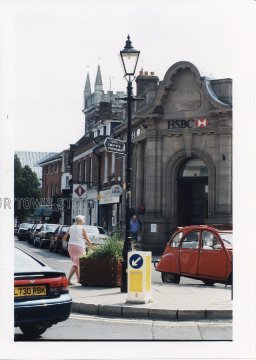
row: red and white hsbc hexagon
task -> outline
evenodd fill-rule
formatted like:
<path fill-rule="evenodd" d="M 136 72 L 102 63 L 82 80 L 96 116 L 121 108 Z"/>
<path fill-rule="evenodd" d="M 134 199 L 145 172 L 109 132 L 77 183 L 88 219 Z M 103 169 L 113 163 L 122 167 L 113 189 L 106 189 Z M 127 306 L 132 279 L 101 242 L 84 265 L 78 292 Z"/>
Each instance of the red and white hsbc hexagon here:
<path fill-rule="evenodd" d="M 168 123 L 168 129 L 172 130 L 176 129 L 180 129 L 191 128 L 189 129 L 196 128 L 205 128 L 209 125 L 209 121 L 208 119 L 204 117 L 201 117 L 196 119 L 192 119 L 184 120 L 186 119 L 178 120 L 169 120 Z"/>
<path fill-rule="evenodd" d="M 194 120 L 194 124 L 195 123 L 197 127 L 202 128 L 204 128 L 208 126 L 209 122 L 207 118 L 201 118 Z"/>

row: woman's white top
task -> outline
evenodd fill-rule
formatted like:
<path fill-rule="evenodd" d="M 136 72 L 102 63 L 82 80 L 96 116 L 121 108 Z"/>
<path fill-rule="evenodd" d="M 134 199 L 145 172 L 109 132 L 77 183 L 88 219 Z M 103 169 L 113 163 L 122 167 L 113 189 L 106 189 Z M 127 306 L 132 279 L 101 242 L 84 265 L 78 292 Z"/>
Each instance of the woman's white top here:
<path fill-rule="evenodd" d="M 84 236 L 83 238 L 83 229 L 84 229 L 82 225 L 77 225 L 75 224 L 71 226 L 69 230 L 70 237 L 69 240 L 69 244 L 76 245 L 81 247 L 85 249 L 86 248 Z"/>

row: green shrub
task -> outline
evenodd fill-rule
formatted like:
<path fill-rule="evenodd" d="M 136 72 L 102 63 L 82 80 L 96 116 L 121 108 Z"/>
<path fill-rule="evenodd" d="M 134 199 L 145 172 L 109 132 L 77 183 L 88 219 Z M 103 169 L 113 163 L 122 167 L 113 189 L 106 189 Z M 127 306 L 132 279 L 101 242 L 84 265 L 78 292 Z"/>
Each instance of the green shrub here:
<path fill-rule="evenodd" d="M 114 233 L 103 243 L 105 244 L 101 244 L 92 249 L 91 248 L 85 256 L 84 254 L 84 257 L 93 259 L 102 258 L 107 258 L 113 260 L 117 259 L 122 258 L 123 242 L 119 233 Z"/>

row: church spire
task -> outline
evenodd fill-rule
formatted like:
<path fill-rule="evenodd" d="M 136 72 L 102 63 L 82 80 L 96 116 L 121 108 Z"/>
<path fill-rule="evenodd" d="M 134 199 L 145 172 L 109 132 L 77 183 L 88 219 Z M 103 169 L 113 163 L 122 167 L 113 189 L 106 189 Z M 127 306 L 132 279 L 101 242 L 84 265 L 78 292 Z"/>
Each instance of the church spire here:
<path fill-rule="evenodd" d="M 103 89 L 102 77 L 101 74 L 100 65 L 98 65 L 97 73 L 95 83 L 94 89 L 95 91 L 99 90 L 102 91 Z"/>
<path fill-rule="evenodd" d="M 84 90 L 84 95 L 86 96 L 91 95 L 92 91 L 91 93 L 91 85 L 89 73 L 87 73 L 87 74 Z"/>

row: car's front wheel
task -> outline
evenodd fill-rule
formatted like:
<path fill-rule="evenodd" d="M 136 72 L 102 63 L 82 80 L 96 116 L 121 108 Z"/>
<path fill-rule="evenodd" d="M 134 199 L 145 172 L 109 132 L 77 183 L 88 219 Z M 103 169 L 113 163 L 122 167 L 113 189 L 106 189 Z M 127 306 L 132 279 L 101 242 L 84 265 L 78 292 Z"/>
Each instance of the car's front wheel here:
<path fill-rule="evenodd" d="M 35 323 L 37 324 L 24 324 L 20 326 L 20 328 L 24 335 L 31 337 L 36 337 L 44 333 L 47 329 L 47 328 L 52 325 L 41 323 L 43 324 L 38 323 L 40 324 Z"/>
<path fill-rule="evenodd" d="M 180 281 L 180 275 L 172 273 L 167 273 L 163 272 L 162 275 L 162 281 L 168 283 L 174 283 L 178 284 Z"/>
<path fill-rule="evenodd" d="M 216 283 L 214 281 L 210 280 L 203 280 L 204 284 L 208 286 L 212 286 Z"/>

